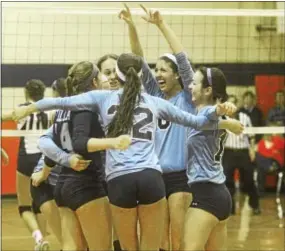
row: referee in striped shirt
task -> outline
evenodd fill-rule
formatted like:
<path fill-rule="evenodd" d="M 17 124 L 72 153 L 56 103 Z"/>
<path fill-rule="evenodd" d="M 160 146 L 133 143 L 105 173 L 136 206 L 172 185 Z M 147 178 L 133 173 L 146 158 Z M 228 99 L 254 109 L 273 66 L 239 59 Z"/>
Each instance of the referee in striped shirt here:
<path fill-rule="evenodd" d="M 232 214 L 235 214 L 235 205 L 234 196 L 235 192 L 234 177 L 234 170 L 238 167 L 240 174 L 241 182 L 244 186 L 244 192 L 248 194 L 249 198 L 249 204 L 252 208 L 254 214 L 260 214 L 259 201 L 259 196 L 254 181 L 254 166 L 252 162 L 254 161 L 254 146 L 255 142 L 254 135 L 250 136 L 244 134 L 237 136 L 231 133 L 229 133 L 225 144 L 225 148 L 223 158 L 223 162 L 224 172 L 226 176 L 226 184 L 231 194 L 232 198 Z M 246 127 L 251 127 L 252 125 L 250 118 L 247 114 L 240 111 L 236 111 L 238 112 L 233 116 L 237 119 Z M 233 95 L 230 95 L 228 101 L 233 103 L 233 104 L 237 105 L 237 97 Z"/>

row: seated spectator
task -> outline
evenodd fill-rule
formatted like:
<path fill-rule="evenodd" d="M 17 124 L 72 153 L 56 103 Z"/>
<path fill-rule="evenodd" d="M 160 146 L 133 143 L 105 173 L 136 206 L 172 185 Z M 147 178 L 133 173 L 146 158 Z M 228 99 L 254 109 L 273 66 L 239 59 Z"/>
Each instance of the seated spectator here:
<path fill-rule="evenodd" d="M 260 193 L 264 192 L 265 188 L 265 178 L 267 173 L 276 171 L 277 169 L 284 168 L 284 148 L 285 140 L 283 136 L 277 135 L 264 135 L 263 139 L 258 143 L 257 148 L 256 161 L 258 168 L 258 184 Z M 277 124 L 272 124 L 275 125 Z"/>
<path fill-rule="evenodd" d="M 268 122 L 272 122 L 277 123 L 278 126 L 285 126 L 285 112 L 284 95 L 284 91 L 283 91 L 279 90 L 281 91 L 276 92 L 275 101 L 275 107 L 274 107 L 269 111 L 268 116 Z"/>

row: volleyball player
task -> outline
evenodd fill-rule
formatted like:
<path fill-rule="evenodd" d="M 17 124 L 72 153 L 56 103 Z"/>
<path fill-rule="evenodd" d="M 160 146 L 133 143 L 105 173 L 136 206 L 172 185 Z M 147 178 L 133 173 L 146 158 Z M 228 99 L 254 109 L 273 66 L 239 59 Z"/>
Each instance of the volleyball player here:
<path fill-rule="evenodd" d="M 192 130 L 187 140 L 188 148 L 188 165 L 187 169 L 188 183 L 191 188 L 193 199 L 186 215 L 183 250 L 226 250 L 227 228 L 227 221 L 230 215 L 232 206 L 230 193 L 225 185 L 225 177 L 221 161 L 223 153 L 226 134 L 224 130 L 203 131 L 197 130 Z M 222 71 L 216 68 L 208 68 L 202 67 L 197 70 L 194 75 L 194 79 L 190 86 L 190 90 L 192 94 L 192 100 L 198 109 L 198 114 L 204 114 L 207 108 L 206 107 L 220 102 L 224 102 L 227 98 L 226 88 L 227 82 Z"/>
<path fill-rule="evenodd" d="M 154 150 L 154 132 L 159 118 L 197 128 L 201 128 L 211 123 L 217 123 L 217 116 L 226 113 L 231 114 L 235 109 L 227 103 L 218 105 L 214 107 L 209 107 L 207 115 L 198 117 L 182 111 L 165 100 L 141 93 L 141 82 L 139 78 L 143 63 L 141 58 L 133 54 L 122 54 L 117 61 L 116 74 L 121 86 L 119 91 L 91 91 L 74 97 L 51 99 L 47 99 L 25 108 L 14 109 L 13 118 L 18 119 L 34 111 L 60 108 L 66 110 L 70 109 L 77 110 L 92 109 L 99 112 L 102 118 L 104 126 L 108 126 L 108 138 L 131 132 L 133 139 L 131 144 L 127 151 L 107 150 L 106 173 L 108 185 L 108 194 L 111 205 L 112 217 L 122 248 L 128 250 L 138 250 L 137 227 L 137 220 L 140 220 L 140 250 L 159 250 L 165 205 L 165 189 L 157 156 Z"/>
<path fill-rule="evenodd" d="M 30 230 L 35 241 L 35 250 L 44 250 L 48 247 L 48 243 L 45 241 L 42 233 L 43 229 L 41 230 L 32 208 L 32 202 L 30 194 L 30 178 L 33 172 L 34 168 L 37 164 L 41 156 L 40 150 L 37 147 L 38 136 L 26 136 L 20 138 L 19 152 L 16 176 L 16 184 L 18 203 L 18 207 L 19 213 L 29 230 Z M 48 113 L 41 112 L 37 113 L 34 113 L 25 119 L 21 120 L 17 125 L 18 129 L 27 131 L 34 130 L 47 129 L 50 122 L 50 117 Z M 26 83 L 24 91 L 25 91 L 26 103 L 19 106 L 26 106 L 43 98 L 45 90 L 45 84 L 41 80 L 31 79 Z"/>

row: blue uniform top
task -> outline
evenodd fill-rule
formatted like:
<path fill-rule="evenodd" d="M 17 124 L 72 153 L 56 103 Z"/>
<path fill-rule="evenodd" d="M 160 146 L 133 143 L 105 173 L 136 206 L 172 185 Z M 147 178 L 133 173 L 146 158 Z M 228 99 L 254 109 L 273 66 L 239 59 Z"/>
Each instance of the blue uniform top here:
<path fill-rule="evenodd" d="M 188 146 L 188 164 L 187 168 L 188 184 L 190 185 L 196 182 L 211 182 L 215 183 L 220 184 L 225 182 L 225 177 L 222 166 L 221 161 L 224 150 L 224 145 L 226 138 L 227 134 L 225 130 L 219 130 L 215 129 L 217 130 L 207 131 L 191 130 L 187 140 Z M 209 107 L 205 107 L 199 111 L 198 115 L 203 115 L 207 116 L 212 109 L 208 106 Z"/>
<path fill-rule="evenodd" d="M 212 123 L 217 128 L 218 122 L 218 118 L 215 111 L 215 107 L 211 107 L 207 115 L 196 116 L 181 110 L 165 100 L 142 93 L 140 102 L 134 110 L 134 122 L 132 130 L 130 133 L 133 138 L 130 146 L 126 151 L 115 150 L 111 149 L 107 151 L 106 160 L 106 179 L 109 180 L 118 176 L 142 170 L 146 168 L 153 168 L 161 171 L 157 155 L 154 148 L 155 132 L 157 128 L 157 120 L 160 119 L 177 123 L 197 129 L 205 128 Z M 106 127 L 112 120 L 116 111 L 116 106 L 120 103 L 120 99 L 123 89 L 115 91 L 92 91 L 82 94 L 70 97 L 62 98 L 46 98 L 35 103 L 36 107 L 41 111 L 54 109 L 73 110 L 91 110 L 99 113 L 102 119 L 102 123 Z"/>
<path fill-rule="evenodd" d="M 156 146 L 155 148 L 159 158 L 159 162 L 164 173 L 176 172 L 185 170 L 187 165 L 187 153 L 186 140 L 189 129 L 181 125 L 171 123 L 171 122 L 158 119 L 158 126 L 156 132 Z M 187 89 L 190 83 L 192 82 L 194 73 L 187 57 L 186 53 L 182 52 L 175 55 L 178 65 L 178 69 L 184 88 L 173 97 L 168 100 L 168 101 L 182 110 L 194 114 L 196 109 L 192 103 L 191 93 Z M 164 95 L 160 88 L 147 63 L 144 62 L 142 78 L 145 90 L 150 95 L 164 98 Z"/>

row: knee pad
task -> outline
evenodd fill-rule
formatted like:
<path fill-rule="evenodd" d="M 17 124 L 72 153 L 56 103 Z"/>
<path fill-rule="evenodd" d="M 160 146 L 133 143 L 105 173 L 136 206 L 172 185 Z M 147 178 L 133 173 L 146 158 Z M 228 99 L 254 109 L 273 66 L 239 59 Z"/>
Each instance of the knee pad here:
<path fill-rule="evenodd" d="M 31 206 L 18 206 L 18 210 L 21 217 L 23 213 L 27 211 L 32 212 L 32 210 Z"/>
<path fill-rule="evenodd" d="M 40 214 L 41 213 L 40 209 L 34 202 L 33 200 L 32 205 L 32 211 L 36 214 Z"/>

